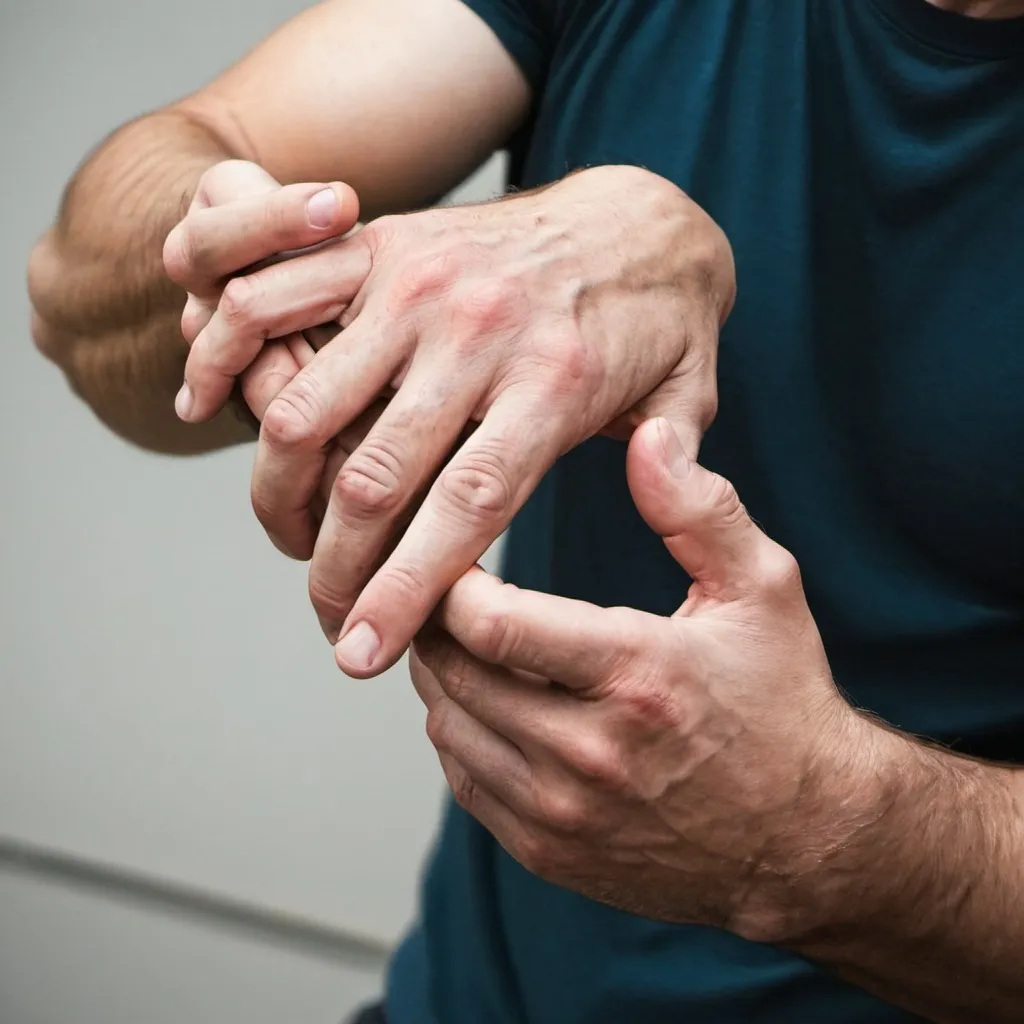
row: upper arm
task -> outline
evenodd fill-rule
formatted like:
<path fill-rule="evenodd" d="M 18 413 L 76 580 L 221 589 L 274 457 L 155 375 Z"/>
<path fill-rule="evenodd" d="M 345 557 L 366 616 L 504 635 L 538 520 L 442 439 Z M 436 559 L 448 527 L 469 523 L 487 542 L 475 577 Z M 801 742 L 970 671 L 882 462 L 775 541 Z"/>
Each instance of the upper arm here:
<path fill-rule="evenodd" d="M 487 25 L 460 0 L 327 0 L 294 18 L 209 85 L 178 105 L 208 125 L 240 156 L 259 163 L 281 182 L 345 180 L 360 194 L 365 217 L 424 204 L 447 192 L 508 139 L 525 117 L 530 103 L 530 88 L 522 71 Z"/>

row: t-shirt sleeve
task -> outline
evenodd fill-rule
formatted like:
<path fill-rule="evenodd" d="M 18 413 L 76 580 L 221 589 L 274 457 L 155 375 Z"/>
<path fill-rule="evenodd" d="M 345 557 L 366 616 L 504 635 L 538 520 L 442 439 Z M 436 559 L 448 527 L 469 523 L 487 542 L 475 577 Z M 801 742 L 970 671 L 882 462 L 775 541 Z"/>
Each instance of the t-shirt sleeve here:
<path fill-rule="evenodd" d="M 542 8 L 543 0 L 463 0 L 492 30 L 524 73 L 535 93 L 540 91 L 546 77 L 550 58 L 551 44 Z"/>

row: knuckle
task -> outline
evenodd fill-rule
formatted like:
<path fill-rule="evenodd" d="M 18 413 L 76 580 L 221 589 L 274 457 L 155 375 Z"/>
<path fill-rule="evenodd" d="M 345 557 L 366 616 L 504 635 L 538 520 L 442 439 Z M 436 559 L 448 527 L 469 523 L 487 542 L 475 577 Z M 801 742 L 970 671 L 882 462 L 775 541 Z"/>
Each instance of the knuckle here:
<path fill-rule="evenodd" d="M 737 292 L 736 272 L 733 250 L 725 232 L 712 217 L 700 208 L 692 205 L 687 246 L 687 255 L 693 280 L 697 294 L 714 302 L 714 314 L 719 324 L 724 323 L 733 308 Z"/>
<path fill-rule="evenodd" d="M 769 542 L 760 559 L 759 576 L 765 590 L 772 593 L 784 594 L 802 591 L 802 580 L 800 568 L 796 559 L 788 550 L 773 542 Z"/>
<path fill-rule="evenodd" d="M 453 252 L 433 252 L 414 263 L 409 263 L 399 271 L 396 284 L 396 295 L 398 304 L 405 309 L 436 300 L 448 292 L 453 285 L 459 279 L 458 262 Z"/>
<path fill-rule="evenodd" d="M 567 399 L 586 400 L 599 393 L 606 379 L 606 367 L 600 352 L 593 346 L 575 329 L 552 330 L 544 339 L 542 355 L 536 360 L 540 365 L 539 384 L 543 400 L 557 406 L 564 405 Z"/>
<path fill-rule="evenodd" d="M 272 523 L 275 513 L 272 503 L 268 501 L 263 491 L 254 484 L 250 488 L 250 503 L 253 511 L 258 522 L 265 528 Z"/>
<path fill-rule="evenodd" d="M 196 273 L 201 262 L 201 248 L 197 234 L 191 222 L 186 218 L 172 229 L 166 238 L 163 249 L 163 261 L 165 270 L 169 278 L 176 283 L 181 283 Z"/>
<path fill-rule="evenodd" d="M 704 432 L 710 427 L 717 417 L 719 406 L 719 399 L 717 387 L 712 376 L 712 382 L 703 389 L 697 401 L 697 412 L 698 422 Z"/>
<path fill-rule="evenodd" d="M 428 602 L 429 590 L 427 578 L 422 569 L 414 565 L 397 564 L 381 570 L 376 578 L 382 592 L 387 594 L 391 607 L 419 608 L 426 611 L 435 601 Z"/>
<path fill-rule="evenodd" d="M 511 515 L 513 504 L 513 490 L 509 478 L 507 467 L 509 453 L 504 445 L 478 449 L 442 471 L 438 485 L 447 507 L 462 519 L 481 523 L 502 522 Z"/>
<path fill-rule="evenodd" d="M 202 306 L 194 299 L 190 297 L 184 308 L 181 319 L 181 329 L 183 337 L 190 343 L 194 342 L 206 324 L 208 317 Z"/>
<path fill-rule="evenodd" d="M 318 428 L 324 414 L 324 405 L 315 377 L 307 374 L 296 377 L 271 401 L 265 412 L 261 429 L 261 439 L 276 450 L 293 451 L 319 447 Z"/>
<path fill-rule="evenodd" d="M 577 382 L 584 382 L 592 378 L 600 367 L 597 350 L 589 344 L 580 332 L 575 330 L 563 330 L 556 333 L 550 340 L 550 356 L 562 372 L 571 380 Z"/>
<path fill-rule="evenodd" d="M 629 788 L 629 780 L 623 758 L 617 746 L 612 740 L 600 733 L 595 733 L 578 739 L 565 754 L 569 763 L 584 780 L 604 790 L 612 792 L 623 792 Z"/>
<path fill-rule="evenodd" d="M 609 639 L 613 641 L 615 646 L 626 649 L 631 658 L 638 650 L 649 632 L 650 615 L 640 610 L 621 605 L 604 609 L 604 628 Z"/>
<path fill-rule="evenodd" d="M 473 779 L 466 773 L 462 771 L 451 771 L 448 776 L 449 784 L 456 802 L 463 810 L 472 813 L 476 802 L 476 785 Z"/>
<path fill-rule="evenodd" d="M 201 333 L 192 347 L 198 365 L 223 377 L 235 377 L 244 367 L 238 338 L 218 336 Z"/>
<path fill-rule="evenodd" d="M 503 329 L 511 327 L 522 319 L 522 296 L 519 287 L 511 277 L 501 277 L 477 282 L 473 286 L 462 288 L 454 300 L 452 317 L 454 336 L 460 340 L 460 347 L 476 348 L 480 341 Z"/>
<path fill-rule="evenodd" d="M 536 832 L 530 831 L 519 837 L 510 852 L 517 861 L 529 872 L 540 877 L 546 877 L 556 873 L 557 857 L 550 841 L 545 837 Z"/>
<path fill-rule="evenodd" d="M 572 788 L 564 785 L 547 787 L 538 794 L 538 804 L 541 818 L 544 825 L 553 831 L 568 836 L 578 836 L 586 832 L 590 823 L 589 809 L 584 799 Z"/>
<path fill-rule="evenodd" d="M 621 689 L 619 696 L 621 715 L 638 731 L 645 733 L 677 728 L 681 723 L 682 717 L 678 712 L 674 696 L 670 690 L 655 683 L 644 683 Z"/>
<path fill-rule="evenodd" d="M 197 192 L 204 194 L 211 195 L 234 190 L 250 169 L 251 165 L 247 161 L 233 158 L 220 161 L 205 170 L 199 180 Z"/>
<path fill-rule="evenodd" d="M 445 692 L 455 704 L 462 705 L 465 701 L 472 683 L 471 673 L 468 665 L 464 659 L 452 654 L 441 656 L 438 663 L 436 675 Z"/>
<path fill-rule="evenodd" d="M 429 742 L 440 752 L 448 752 L 450 743 L 450 716 L 447 712 L 445 702 L 441 701 L 428 712 L 426 719 L 426 732 Z"/>
<path fill-rule="evenodd" d="M 265 412 L 261 427 L 261 440 L 276 450 L 294 450 L 299 448 L 312 437 L 312 422 L 307 408 L 300 402 L 296 402 L 293 397 L 283 392 L 273 399 Z"/>
<path fill-rule="evenodd" d="M 498 663 L 504 663 L 512 659 L 519 646 L 519 631 L 509 615 L 495 610 L 482 610 L 475 617 L 469 628 L 467 640 L 472 650 L 478 651 L 486 660 Z"/>
<path fill-rule="evenodd" d="M 360 518 L 371 518 L 392 513 L 398 510 L 402 503 L 403 493 L 402 481 L 403 477 L 401 461 L 386 443 L 374 442 L 361 444 L 344 464 L 335 481 L 334 488 L 336 498 L 346 512 Z"/>
<path fill-rule="evenodd" d="M 349 594 L 336 582 L 330 582 L 321 573 L 311 572 L 308 583 L 308 595 L 313 608 L 322 622 L 339 631 L 354 603 L 354 597 Z"/>
<path fill-rule="evenodd" d="M 226 325 L 232 328 L 253 327 L 260 296 L 260 288 L 255 276 L 243 276 L 230 279 L 224 287 L 219 304 L 219 311 Z"/>
<path fill-rule="evenodd" d="M 359 235 L 367 244 L 371 252 L 375 253 L 387 247 L 391 241 L 395 239 L 402 230 L 402 224 L 408 219 L 408 215 L 391 213 L 383 215 L 372 220 L 360 230 Z"/>
<path fill-rule="evenodd" d="M 705 499 L 705 512 L 709 517 L 713 516 L 715 520 L 725 526 L 733 526 L 746 517 L 746 510 L 733 484 L 727 479 L 716 473 L 711 473 L 707 479 Z"/>

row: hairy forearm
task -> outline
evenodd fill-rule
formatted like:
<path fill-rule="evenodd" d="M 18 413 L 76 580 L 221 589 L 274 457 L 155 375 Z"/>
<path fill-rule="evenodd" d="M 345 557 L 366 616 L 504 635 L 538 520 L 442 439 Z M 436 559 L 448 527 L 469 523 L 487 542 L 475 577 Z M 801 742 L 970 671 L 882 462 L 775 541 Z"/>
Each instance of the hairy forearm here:
<path fill-rule="evenodd" d="M 183 425 L 174 415 L 173 398 L 181 383 L 187 349 L 179 326 L 185 295 L 168 280 L 162 262 L 163 243 L 170 230 L 183 216 L 199 179 L 210 166 L 233 155 L 213 132 L 185 114 L 172 110 L 149 115 L 118 130 L 83 164 L 66 190 L 56 223 L 35 249 L 30 265 L 29 284 L 35 310 L 34 334 L 41 349 L 63 369 L 71 385 L 105 423 L 126 438 L 154 450 L 183 453 L 200 451 L 241 440 L 248 432 L 229 413 L 202 427 Z"/>
<path fill-rule="evenodd" d="M 785 944 L 887 1000 L 938 1024 L 1000 1024 L 1020 1021 L 1024 997 L 1024 771 L 956 756 L 870 723 L 869 741 L 855 757 L 859 767 L 834 777 L 847 780 L 843 791 L 832 794 L 836 808 L 849 804 L 852 786 L 863 806 L 859 826 L 847 835 L 812 874 L 802 903 L 807 909 L 803 925 L 793 922 Z"/>

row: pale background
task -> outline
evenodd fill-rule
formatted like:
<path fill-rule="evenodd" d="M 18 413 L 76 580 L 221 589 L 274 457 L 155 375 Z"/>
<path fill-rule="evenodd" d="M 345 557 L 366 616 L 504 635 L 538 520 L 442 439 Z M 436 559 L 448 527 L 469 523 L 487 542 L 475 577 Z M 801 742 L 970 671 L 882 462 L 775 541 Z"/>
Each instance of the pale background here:
<path fill-rule="evenodd" d="M 271 549 L 248 509 L 249 450 L 194 460 L 174 460 L 138 452 L 106 432 L 30 345 L 23 269 L 30 246 L 52 216 L 63 184 L 85 152 L 117 123 L 196 87 L 305 4 L 295 0 L 0 0 L 0 204 L 0 293 L 4 377 L 0 421 L 0 1024 L 335 1024 L 351 1007 L 378 990 L 384 957 L 414 912 L 417 875 L 437 824 L 443 782 L 422 729 L 423 713 L 402 669 L 373 682 L 355 683 L 339 675 L 305 598 L 305 571 Z M 493 161 L 459 195 L 480 198 L 501 189 L 501 166 Z"/>

